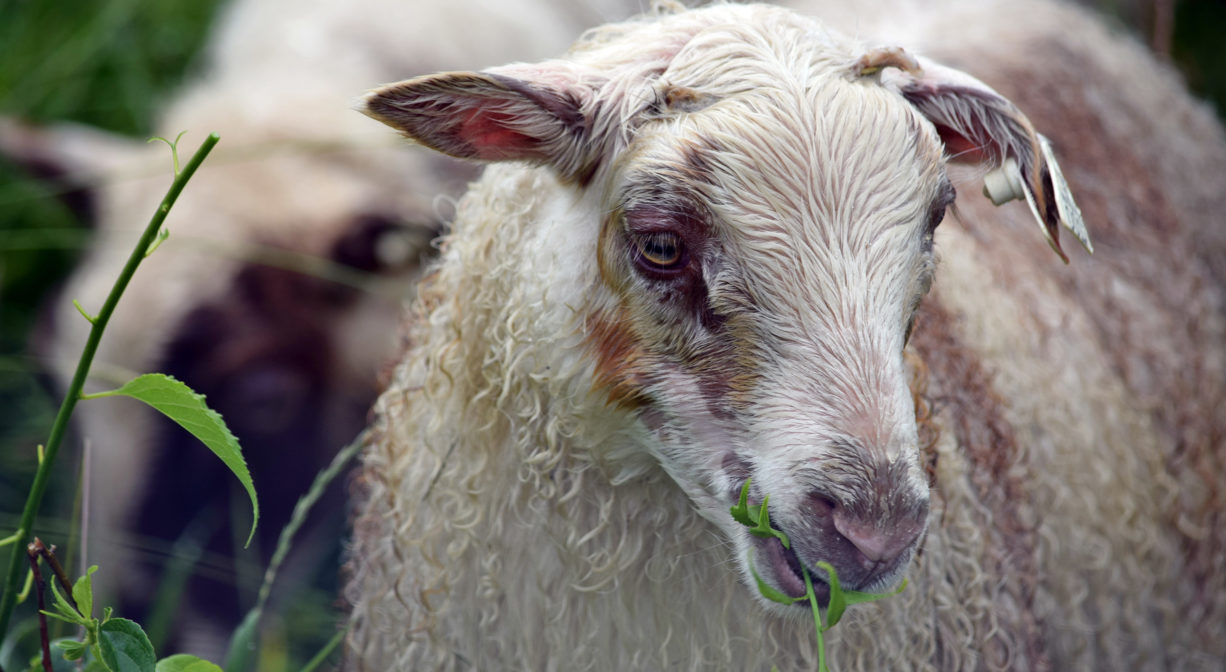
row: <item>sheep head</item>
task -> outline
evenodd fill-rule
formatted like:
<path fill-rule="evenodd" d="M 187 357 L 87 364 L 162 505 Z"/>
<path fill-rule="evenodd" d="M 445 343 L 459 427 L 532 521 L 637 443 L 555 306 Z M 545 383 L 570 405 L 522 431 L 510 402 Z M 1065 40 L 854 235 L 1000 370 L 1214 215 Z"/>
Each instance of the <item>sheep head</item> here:
<path fill-rule="evenodd" d="M 363 111 L 415 140 L 454 156 L 487 161 L 524 160 L 555 172 L 563 187 L 596 204 L 587 222 L 544 222 L 591 232 L 588 285 L 552 288 L 550 301 L 568 301 L 578 312 L 592 361 L 591 380 L 626 417 L 641 445 L 737 547 L 743 577 L 752 586 L 750 562 L 763 579 L 793 597 L 805 593 L 800 569 L 828 560 L 849 588 L 874 591 L 897 583 L 924 535 L 930 490 L 920 464 L 915 411 L 902 356 L 912 321 L 934 273 L 933 233 L 955 196 L 944 164 L 961 158 L 999 168 L 1011 160 L 1044 217 L 1059 216 L 1051 191 L 1063 189 L 1025 116 L 984 85 L 941 67 L 916 64 L 900 50 L 872 51 L 782 9 L 723 5 L 621 28 L 559 61 L 417 78 L 372 92 Z M 792 547 L 751 535 L 727 514 L 750 477 L 754 502 L 769 494 L 771 521 L 792 539 Z"/>

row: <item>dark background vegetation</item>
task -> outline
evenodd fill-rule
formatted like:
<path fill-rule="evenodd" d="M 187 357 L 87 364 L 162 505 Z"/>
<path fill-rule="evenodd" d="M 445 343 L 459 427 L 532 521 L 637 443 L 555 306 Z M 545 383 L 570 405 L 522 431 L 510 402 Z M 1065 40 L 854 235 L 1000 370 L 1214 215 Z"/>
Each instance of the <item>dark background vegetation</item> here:
<path fill-rule="evenodd" d="M 200 68 L 198 55 L 220 0 L 161 2 L 133 0 L 0 0 L 0 114 L 45 123 L 71 120 L 142 139 L 152 133 L 155 110 Z M 13 531 L 33 474 L 36 444 L 44 440 L 59 402 L 39 373 L 39 364 L 30 353 L 40 308 L 67 275 L 88 239 L 88 228 L 55 192 L 56 187 L 28 174 L 0 156 L 0 538 Z M 1086 0 L 1177 65 L 1193 89 L 1221 110 L 1226 109 L 1226 0 Z M 69 475 L 76 451 L 68 450 L 41 519 L 40 532 L 69 538 L 76 483 Z"/>

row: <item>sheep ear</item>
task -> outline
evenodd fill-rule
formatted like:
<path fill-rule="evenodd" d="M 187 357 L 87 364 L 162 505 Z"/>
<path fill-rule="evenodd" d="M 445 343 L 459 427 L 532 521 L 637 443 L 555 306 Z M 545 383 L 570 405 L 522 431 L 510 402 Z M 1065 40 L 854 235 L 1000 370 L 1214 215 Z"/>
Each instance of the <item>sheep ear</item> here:
<path fill-rule="evenodd" d="M 446 73 L 415 78 L 381 88 L 368 94 L 359 110 L 371 117 L 403 132 L 406 136 L 431 148 L 458 158 L 486 161 L 522 160 L 554 166 L 562 175 L 583 181 L 595 167 L 596 149 L 588 143 L 589 125 L 583 110 L 586 100 L 591 98 L 590 89 L 571 83 L 569 73 L 562 68 L 545 70 L 545 66 L 512 66 L 511 71 L 524 77 L 492 72 Z"/>
<path fill-rule="evenodd" d="M 1059 243 L 1059 225 L 1066 227 L 1090 253 L 1093 249 L 1083 219 L 1047 139 L 1035 131 L 1031 123 L 1017 107 L 982 82 L 964 73 L 921 58 L 901 57 L 901 50 L 895 48 L 872 51 L 860 60 L 859 74 L 872 74 L 877 69 L 892 67 L 888 74 L 883 73 L 883 83 L 895 87 L 922 114 L 934 124 L 953 162 L 987 164 L 993 168 L 985 177 L 984 193 L 997 205 L 1016 199 L 1024 199 L 1054 251 L 1067 263 L 1068 259 Z"/>

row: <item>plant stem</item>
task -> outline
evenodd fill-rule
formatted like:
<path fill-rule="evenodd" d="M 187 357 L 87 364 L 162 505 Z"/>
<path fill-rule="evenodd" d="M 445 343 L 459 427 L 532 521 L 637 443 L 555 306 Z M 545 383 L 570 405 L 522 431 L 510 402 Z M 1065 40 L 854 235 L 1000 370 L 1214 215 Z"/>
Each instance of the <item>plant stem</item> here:
<path fill-rule="evenodd" d="M 37 587 L 38 616 L 39 620 L 42 664 L 45 672 L 53 672 L 46 618 L 44 612 L 46 608 L 45 599 L 45 585 L 38 564 L 40 554 L 34 544 L 30 544 L 27 550 L 28 559 Z M 37 546 L 41 547 L 41 542 L 38 542 Z"/>
<path fill-rule="evenodd" d="M 22 530 L 19 530 L 11 536 L 0 539 L 0 547 L 10 544 L 14 544 L 18 543 L 22 540 L 23 536 Z"/>
<path fill-rule="evenodd" d="M 829 672 L 826 660 L 826 656 L 823 633 L 823 624 L 821 619 L 819 607 L 808 568 L 802 566 L 802 573 L 805 581 L 807 597 L 812 609 L 817 641 L 819 664 L 818 668 L 819 672 Z"/>
<path fill-rule="evenodd" d="M 30 552 L 41 556 L 45 560 L 65 592 L 65 600 L 83 616 L 87 616 L 80 611 L 73 595 L 73 585 L 66 572 L 54 554 L 55 548 L 54 544 L 49 548 L 36 536 L 29 546 Z"/>
<path fill-rule="evenodd" d="M 19 526 L 19 538 L 14 547 L 0 603 L 0 639 L 7 630 L 21 580 L 21 557 L 25 540 L 31 532 L 49 480 L 51 470 L 74 408 L 81 395 L 84 383 L 106 326 L 119 300 L 152 242 L 156 237 L 171 207 L 188 181 L 220 138 L 214 133 L 205 140 L 182 171 L 177 174 L 161 203 L 132 252 L 92 325 L 78 365 L 52 427 L 46 446 L 46 454 L 37 471 L 24 508 Z"/>

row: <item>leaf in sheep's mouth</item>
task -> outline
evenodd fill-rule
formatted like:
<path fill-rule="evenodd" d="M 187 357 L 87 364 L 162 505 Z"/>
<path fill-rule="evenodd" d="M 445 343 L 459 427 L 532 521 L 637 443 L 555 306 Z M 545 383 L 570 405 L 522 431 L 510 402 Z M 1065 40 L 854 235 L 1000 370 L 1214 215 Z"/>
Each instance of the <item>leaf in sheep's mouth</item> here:
<path fill-rule="evenodd" d="M 813 570 L 806 570 L 791 544 L 787 534 L 775 527 L 769 512 L 769 495 L 763 498 L 761 505 L 749 505 L 748 498 L 750 484 L 748 478 L 742 485 L 737 503 L 730 510 L 733 519 L 747 527 L 757 545 L 764 553 L 771 575 L 780 585 L 776 587 L 763 579 L 754 567 L 751 554 L 750 569 L 757 583 L 759 591 L 766 598 L 782 604 L 792 605 L 805 600 L 809 595 L 808 583 L 812 585 L 813 597 L 819 605 L 825 605 L 830 602 L 832 591 L 831 585 L 817 576 Z M 833 573 L 833 567 L 820 562 L 827 568 Z"/>
<path fill-rule="evenodd" d="M 803 566 L 801 561 L 793 549 L 785 547 L 779 538 L 760 539 L 758 544 L 770 573 L 784 595 L 793 600 L 798 600 L 797 606 L 804 607 L 803 599 L 806 595 L 806 590 Z M 828 603 L 830 593 L 828 584 L 813 570 L 808 571 L 818 603 L 823 606 Z"/>

